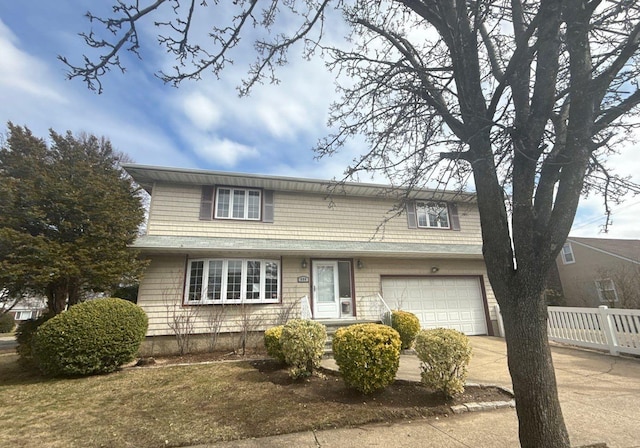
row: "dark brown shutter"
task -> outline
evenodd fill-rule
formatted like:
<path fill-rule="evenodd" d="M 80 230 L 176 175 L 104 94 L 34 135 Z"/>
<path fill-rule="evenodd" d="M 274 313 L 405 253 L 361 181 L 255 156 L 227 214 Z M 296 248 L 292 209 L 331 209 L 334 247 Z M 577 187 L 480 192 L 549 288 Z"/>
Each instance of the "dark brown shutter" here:
<path fill-rule="evenodd" d="M 413 229 L 417 228 L 417 224 L 416 207 L 415 201 L 410 201 L 405 204 L 407 214 L 408 228 Z"/>
<path fill-rule="evenodd" d="M 456 231 L 460 231 L 460 224 L 457 204 L 453 203 L 450 203 L 449 206 L 450 219 L 451 225 L 451 229 Z"/>
<path fill-rule="evenodd" d="M 200 207 L 200 211 L 199 220 L 211 220 L 213 215 L 213 207 L 214 199 L 213 201 L 214 190 L 214 186 L 202 186 L 201 201 Z"/>
<path fill-rule="evenodd" d="M 262 220 L 263 222 L 272 223 L 274 222 L 274 191 L 270 190 L 263 190 L 263 209 Z"/>

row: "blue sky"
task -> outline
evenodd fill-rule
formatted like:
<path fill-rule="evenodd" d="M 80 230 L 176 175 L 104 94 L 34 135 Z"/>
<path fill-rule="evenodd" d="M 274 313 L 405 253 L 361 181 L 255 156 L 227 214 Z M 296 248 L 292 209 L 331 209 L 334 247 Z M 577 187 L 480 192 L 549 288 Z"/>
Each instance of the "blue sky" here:
<path fill-rule="evenodd" d="M 36 135 L 46 137 L 49 127 L 57 131 L 87 132 L 108 137 L 118 150 L 125 152 L 137 163 L 145 164 L 328 179 L 341 176 L 344 169 L 358 151 L 362 140 L 354 140 L 337 156 L 317 161 L 311 149 L 328 131 L 326 125 L 328 107 L 335 94 L 333 76 L 325 70 L 323 62 L 317 59 L 307 61 L 292 53 L 289 65 L 279 70 L 280 85 L 259 85 L 249 97 L 239 98 L 235 89 L 245 74 L 252 55 L 245 60 L 237 59 L 219 80 L 211 75 L 198 82 L 186 82 L 178 89 L 165 85 L 153 75 L 160 68 L 169 66 L 170 60 L 152 39 L 153 27 L 140 30 L 149 45 L 143 46 L 142 60 L 126 57 L 127 74 L 112 72 L 103 79 L 104 93 L 99 95 L 88 90 L 80 80 L 65 80 L 66 67 L 56 58 L 61 54 L 76 62 L 87 50 L 77 33 L 91 29 L 84 12 L 111 5 L 110 1 L 67 0 L 63 1 L 28 0 L 0 2 L 0 119 L 4 133 L 6 121 L 28 126 Z M 619 238 L 640 238 L 640 228 L 636 223 L 640 214 L 640 198 L 629 198 L 625 203 L 614 207 L 613 226 L 607 235 L 599 234 L 604 219 L 600 198 L 590 197 L 583 201 L 571 235 Z M 630 175 L 640 182 L 640 160 L 637 145 L 629 145 L 612 162 L 618 172 Z"/>

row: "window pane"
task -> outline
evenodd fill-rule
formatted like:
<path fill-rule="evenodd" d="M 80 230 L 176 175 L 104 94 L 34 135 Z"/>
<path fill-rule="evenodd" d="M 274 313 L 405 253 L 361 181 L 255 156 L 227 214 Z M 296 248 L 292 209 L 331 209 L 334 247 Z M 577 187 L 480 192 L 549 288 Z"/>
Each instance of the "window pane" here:
<path fill-rule="evenodd" d="M 265 294 L 264 298 L 268 300 L 271 299 L 278 299 L 278 264 L 274 262 L 265 262 Z"/>
<path fill-rule="evenodd" d="M 260 261 L 247 261 L 246 288 L 246 300 L 256 300 L 260 299 L 260 277 L 261 265 Z"/>
<path fill-rule="evenodd" d="M 237 300 L 241 299 L 242 273 L 242 266 L 243 262 L 239 260 L 229 260 L 228 263 L 227 281 L 227 285 L 226 298 L 229 300 Z"/>
<path fill-rule="evenodd" d="M 219 189 L 218 192 L 217 208 L 216 217 L 227 218 L 229 217 L 230 189 Z"/>
<path fill-rule="evenodd" d="M 223 260 L 213 260 L 209 262 L 209 268 L 207 290 L 207 299 L 211 301 L 214 300 L 218 302 L 221 298 L 222 276 Z"/>
<path fill-rule="evenodd" d="M 245 190 L 233 190 L 233 213 L 232 218 L 244 218 L 245 216 L 244 210 L 245 210 Z"/>
<path fill-rule="evenodd" d="M 350 262 L 344 261 L 340 261 L 338 264 L 339 286 L 339 294 L 341 298 L 351 298 L 351 275 Z"/>
<path fill-rule="evenodd" d="M 187 300 L 190 301 L 197 301 L 201 300 L 202 289 L 203 279 L 203 273 L 204 261 L 192 261 L 191 265 L 189 283 L 189 288 Z"/>
<path fill-rule="evenodd" d="M 421 227 L 427 227 L 427 220 L 426 211 L 424 207 L 417 206 L 417 210 L 418 226 Z"/>
<path fill-rule="evenodd" d="M 256 220 L 260 218 L 260 191 L 248 191 L 248 211 L 247 218 L 250 219 L 256 219 Z"/>

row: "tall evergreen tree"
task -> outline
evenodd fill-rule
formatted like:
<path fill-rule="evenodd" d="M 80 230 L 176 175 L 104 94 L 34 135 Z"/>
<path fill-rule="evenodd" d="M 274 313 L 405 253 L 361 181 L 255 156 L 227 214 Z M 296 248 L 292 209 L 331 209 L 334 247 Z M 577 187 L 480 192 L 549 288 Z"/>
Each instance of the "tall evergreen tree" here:
<path fill-rule="evenodd" d="M 135 281 L 141 272 L 143 265 L 127 246 L 133 242 L 144 216 L 140 197 L 135 186 L 119 167 L 119 157 L 108 140 L 90 135 L 74 136 L 70 131 L 63 135 L 50 131 L 51 145 L 33 135 L 29 128 L 8 124 L 8 137 L 0 150 L 0 284 L 14 296 L 30 292 L 47 296 L 49 310 L 56 314 L 81 301 L 85 293 L 106 291 L 120 282 Z"/>

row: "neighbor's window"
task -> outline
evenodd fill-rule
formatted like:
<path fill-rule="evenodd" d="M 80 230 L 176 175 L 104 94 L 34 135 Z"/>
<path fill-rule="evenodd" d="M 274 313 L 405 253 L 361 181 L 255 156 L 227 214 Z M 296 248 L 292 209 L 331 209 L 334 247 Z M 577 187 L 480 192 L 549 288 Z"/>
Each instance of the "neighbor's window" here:
<path fill-rule="evenodd" d="M 596 287 L 600 301 L 605 303 L 616 302 L 618 301 L 618 296 L 615 287 L 614 282 L 610 279 L 595 280 Z"/>
<path fill-rule="evenodd" d="M 573 253 L 572 248 L 570 243 L 566 243 L 563 247 L 561 252 L 562 256 L 563 264 L 568 264 L 575 263 L 575 258 Z"/>
<path fill-rule="evenodd" d="M 261 204 L 261 191 L 257 190 L 230 188 L 217 188 L 216 207 L 215 217 L 219 219 L 231 219 L 254 220 L 260 220 Z"/>
<path fill-rule="evenodd" d="M 206 259 L 208 260 L 191 260 L 189 264 L 186 293 L 186 302 L 192 304 L 237 303 L 245 302 L 260 303 L 273 303 L 279 301 L 279 262 L 274 260 Z"/>
<path fill-rule="evenodd" d="M 429 228 L 443 228 L 448 229 L 450 226 L 447 203 L 433 202 L 416 202 L 417 223 L 418 227 Z"/>
<path fill-rule="evenodd" d="M 27 320 L 32 319 L 33 313 L 32 311 L 17 311 L 15 315 L 15 320 Z"/>

